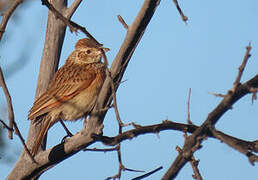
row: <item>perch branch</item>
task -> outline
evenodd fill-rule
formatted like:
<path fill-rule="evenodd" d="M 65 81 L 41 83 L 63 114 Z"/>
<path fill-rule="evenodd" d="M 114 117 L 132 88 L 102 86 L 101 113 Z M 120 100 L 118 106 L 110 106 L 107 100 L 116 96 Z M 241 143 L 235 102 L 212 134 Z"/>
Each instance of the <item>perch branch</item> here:
<path fill-rule="evenodd" d="M 110 106 L 112 99 L 110 84 L 110 82 L 106 79 L 103 85 L 97 100 L 96 104 L 90 117 L 86 127 L 81 132 L 76 134 L 72 137 L 65 140 L 65 142 L 58 145 L 45 151 L 40 152 L 35 156 L 35 160 L 40 163 L 39 165 L 35 165 L 26 161 L 25 158 L 22 163 L 27 165 L 20 173 L 20 179 L 30 179 L 36 177 L 41 174 L 45 171 L 53 167 L 57 164 L 66 159 L 95 142 L 91 136 L 94 133 L 98 134 L 102 133 L 102 123 L 105 117 L 106 111 L 98 112 L 105 108 Z M 122 45 L 119 51 L 112 64 L 111 69 L 111 74 L 115 81 L 116 86 L 117 84 L 116 91 L 120 83 L 123 75 L 126 69 L 130 59 L 142 36 L 156 9 L 159 4 L 160 0 L 145 0 L 138 14 L 127 32 L 126 36 Z M 10 173 L 6 180 L 8 180 L 17 178 L 14 173 Z M 18 166 L 16 166 L 12 171 L 18 171 Z"/>

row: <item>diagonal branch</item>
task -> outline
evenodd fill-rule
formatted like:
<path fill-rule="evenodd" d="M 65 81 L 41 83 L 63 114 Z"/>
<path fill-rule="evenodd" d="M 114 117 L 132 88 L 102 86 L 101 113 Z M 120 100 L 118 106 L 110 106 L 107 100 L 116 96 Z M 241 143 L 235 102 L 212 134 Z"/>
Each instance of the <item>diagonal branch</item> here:
<path fill-rule="evenodd" d="M 71 32 L 77 31 L 79 29 L 81 31 L 87 36 L 98 44 L 101 44 L 85 29 L 87 28 L 83 27 L 76 23 L 68 19 L 61 14 L 63 13 L 60 13 L 51 3 L 50 4 L 48 0 L 41 0 L 43 5 L 46 5 L 49 9 L 49 10 L 53 12 L 56 17 L 57 18 L 58 18 L 65 24 L 69 27 Z"/>

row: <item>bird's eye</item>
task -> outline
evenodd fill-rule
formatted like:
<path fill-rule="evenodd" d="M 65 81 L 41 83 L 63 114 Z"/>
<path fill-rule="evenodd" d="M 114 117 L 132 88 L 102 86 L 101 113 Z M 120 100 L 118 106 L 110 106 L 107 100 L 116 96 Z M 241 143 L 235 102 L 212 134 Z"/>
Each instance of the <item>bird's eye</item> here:
<path fill-rule="evenodd" d="M 87 50 L 86 53 L 89 54 L 91 53 L 91 50 Z"/>

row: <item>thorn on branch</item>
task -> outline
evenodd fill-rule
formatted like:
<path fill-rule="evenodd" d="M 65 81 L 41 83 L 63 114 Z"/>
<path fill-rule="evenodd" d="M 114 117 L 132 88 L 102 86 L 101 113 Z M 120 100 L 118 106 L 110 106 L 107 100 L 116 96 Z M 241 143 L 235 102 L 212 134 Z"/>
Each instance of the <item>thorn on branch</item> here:
<path fill-rule="evenodd" d="M 249 91 L 250 91 L 251 94 L 252 92 L 252 105 L 255 99 L 256 100 L 257 100 L 257 96 L 258 88 L 253 88 L 251 87 Z"/>
<path fill-rule="evenodd" d="M 128 30 L 128 26 L 124 20 L 120 15 L 117 15 L 117 17 L 119 21 L 123 26 L 126 30 Z"/>
<path fill-rule="evenodd" d="M 178 146 L 176 146 L 176 149 L 180 155 L 181 154 L 183 153 L 182 149 Z"/>
<path fill-rule="evenodd" d="M 222 98 L 226 97 L 226 95 L 218 93 L 208 92 L 210 94 L 215 96 L 216 97 L 222 97 Z"/>

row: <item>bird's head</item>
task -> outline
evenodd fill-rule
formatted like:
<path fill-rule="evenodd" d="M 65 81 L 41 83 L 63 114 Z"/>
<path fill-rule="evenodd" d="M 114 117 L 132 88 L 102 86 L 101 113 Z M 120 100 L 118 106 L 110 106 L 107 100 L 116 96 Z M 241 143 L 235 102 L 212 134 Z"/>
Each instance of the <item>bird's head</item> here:
<path fill-rule="evenodd" d="M 91 63 L 100 62 L 102 55 L 102 49 L 105 52 L 109 51 L 109 48 L 105 48 L 101 45 L 103 44 L 98 44 L 94 41 L 92 39 L 84 38 L 84 39 L 79 39 L 75 46 L 75 51 L 77 51 L 77 56 L 76 60 L 79 61 L 81 62 L 79 63 L 86 63 L 90 64 Z"/>

